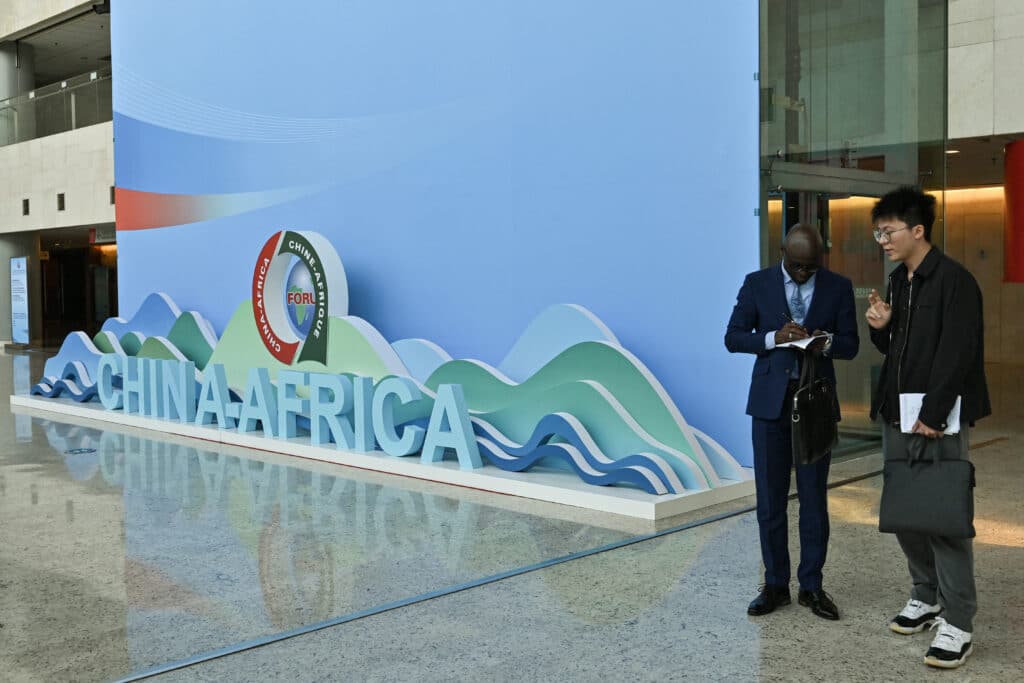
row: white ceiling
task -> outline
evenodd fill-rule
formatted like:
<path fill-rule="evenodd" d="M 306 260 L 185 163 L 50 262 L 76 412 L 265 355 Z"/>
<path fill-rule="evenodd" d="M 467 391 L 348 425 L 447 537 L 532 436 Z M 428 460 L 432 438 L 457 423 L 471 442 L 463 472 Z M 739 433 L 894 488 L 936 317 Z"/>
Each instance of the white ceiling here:
<path fill-rule="evenodd" d="M 22 38 L 19 42 L 34 47 L 35 84 L 36 88 L 94 70 L 110 66 L 110 14 L 101 15 L 91 11 L 52 27 Z"/>

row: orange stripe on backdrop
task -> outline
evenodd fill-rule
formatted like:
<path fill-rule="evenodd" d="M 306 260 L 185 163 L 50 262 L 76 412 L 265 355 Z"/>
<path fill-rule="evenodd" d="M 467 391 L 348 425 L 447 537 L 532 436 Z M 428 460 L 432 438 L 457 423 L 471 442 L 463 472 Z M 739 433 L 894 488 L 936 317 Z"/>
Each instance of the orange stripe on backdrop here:
<path fill-rule="evenodd" d="M 208 207 L 204 197 L 200 195 L 170 194 L 156 193 L 116 188 L 115 193 L 115 217 L 117 230 L 139 230 L 166 227 L 196 222 L 204 219 Z"/>

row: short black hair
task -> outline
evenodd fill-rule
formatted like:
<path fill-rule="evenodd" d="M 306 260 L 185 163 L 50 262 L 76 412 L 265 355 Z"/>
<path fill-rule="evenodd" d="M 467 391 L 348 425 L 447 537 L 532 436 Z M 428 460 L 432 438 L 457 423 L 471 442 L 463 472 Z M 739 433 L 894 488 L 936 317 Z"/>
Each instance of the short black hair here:
<path fill-rule="evenodd" d="M 895 218 L 906 223 L 911 228 L 919 224 L 923 226 L 925 239 L 930 242 L 931 234 L 936 215 L 936 198 L 923 192 L 919 188 L 911 186 L 903 186 L 884 195 L 874 206 L 872 210 L 872 223 L 884 218 Z"/>

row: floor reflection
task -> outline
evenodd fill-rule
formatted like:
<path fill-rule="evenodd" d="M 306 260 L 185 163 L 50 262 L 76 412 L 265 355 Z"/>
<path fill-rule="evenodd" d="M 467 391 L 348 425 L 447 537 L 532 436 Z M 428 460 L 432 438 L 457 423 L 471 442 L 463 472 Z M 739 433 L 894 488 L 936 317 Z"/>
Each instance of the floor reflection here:
<path fill-rule="evenodd" d="M 554 506 L 184 439 L 147 439 L 142 432 L 114 424 L 108 429 L 12 414 L 0 398 L 0 680 L 109 680 L 146 668 L 610 543 L 645 531 Z M 752 620 L 743 612 L 761 577 L 754 514 L 745 514 L 312 634 L 184 670 L 168 680 L 334 680 L 341 678 L 412 680 L 568 680 L 678 678 L 733 680 L 847 680 L 854 661 L 872 681 L 920 675 L 920 643 L 888 638 L 884 624 L 907 585 L 895 541 L 875 530 L 879 480 L 866 479 L 830 491 L 833 537 L 829 553 L 828 588 L 840 602 L 844 620 L 832 630 L 794 604 L 769 620 Z M 1015 389 L 1024 379 L 1021 367 L 990 368 L 996 415 L 980 423 L 972 456 L 979 468 L 977 563 L 984 614 L 979 623 L 980 650 L 969 666 L 981 680 L 1007 680 L 1004 671 L 1019 672 L 1019 579 L 1024 528 L 1019 494 L 1023 466 L 1016 455 L 1024 416 Z M 0 357 L 0 387 L 16 387 L 17 364 Z M 806 651 L 824 652 L 809 669 Z M 444 656 L 438 654 L 439 639 L 446 633 Z"/>
<path fill-rule="evenodd" d="M 561 521 L 374 482 L 336 476 L 318 470 L 247 457 L 183 443 L 168 442 L 36 418 L 35 423 L 50 448 L 63 460 L 68 478 L 93 488 L 119 492 L 123 509 L 123 547 L 128 651 L 133 669 L 144 668 L 233 643 L 298 627 L 624 538 L 628 533 Z"/>
<path fill-rule="evenodd" d="M 12 387 L 14 395 L 28 395 L 32 386 L 30 359 L 27 355 L 13 357 Z M 31 417 L 27 415 L 15 415 L 14 420 L 14 428 L 16 441 L 23 443 L 31 441 Z"/>

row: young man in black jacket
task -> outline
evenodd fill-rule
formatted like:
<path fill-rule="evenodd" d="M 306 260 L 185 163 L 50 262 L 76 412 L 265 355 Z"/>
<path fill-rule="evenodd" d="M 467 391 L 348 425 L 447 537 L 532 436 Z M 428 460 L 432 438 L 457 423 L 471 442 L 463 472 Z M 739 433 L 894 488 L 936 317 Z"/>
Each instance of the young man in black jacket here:
<path fill-rule="evenodd" d="M 934 439 L 941 459 L 967 458 L 969 425 L 991 413 L 984 372 L 982 298 L 976 280 L 963 266 L 940 252 L 929 242 L 935 217 L 935 199 L 914 188 L 904 187 L 885 195 L 873 208 L 874 235 L 891 261 L 901 263 L 891 275 L 885 300 L 872 290 L 866 315 L 874 345 L 886 356 L 872 405 L 872 418 L 883 417 L 883 448 L 885 459 L 906 459 L 911 439 Z M 919 632 L 932 625 L 939 630 L 925 656 L 925 664 L 943 668 L 958 668 L 972 651 L 972 620 L 977 608 L 971 539 L 902 532 L 895 534 L 907 559 L 913 585 L 910 601 L 890 623 L 891 631 L 906 635 Z M 900 431 L 900 394 L 924 394 L 920 410 L 909 434 Z M 948 419 L 960 398 L 960 433 L 946 434 Z M 939 505 L 943 502 L 921 498 L 920 505 Z"/>

